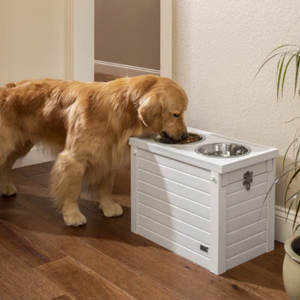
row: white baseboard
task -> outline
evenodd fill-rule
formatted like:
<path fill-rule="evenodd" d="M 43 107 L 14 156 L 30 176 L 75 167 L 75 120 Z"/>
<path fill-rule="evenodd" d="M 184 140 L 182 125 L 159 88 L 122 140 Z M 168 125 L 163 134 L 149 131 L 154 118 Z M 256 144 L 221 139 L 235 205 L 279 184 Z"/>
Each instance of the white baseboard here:
<path fill-rule="evenodd" d="M 126 76 L 133 77 L 131 76 L 146 75 L 160 75 L 160 70 L 151 69 L 134 66 L 115 63 L 96 60 L 94 62 L 94 68 L 95 72 L 100 73 L 109 74 L 122 77 Z"/>
<path fill-rule="evenodd" d="M 288 238 L 292 236 L 292 227 L 295 214 L 294 211 L 290 211 L 288 218 L 286 218 L 286 214 L 287 212 L 285 208 L 280 206 L 276 205 L 275 210 L 275 240 L 284 243 Z M 299 229 L 296 234 L 299 235 L 300 233 L 300 229 Z M 298 218 L 298 223 L 300 222 L 300 218 Z"/>
<path fill-rule="evenodd" d="M 37 148 L 34 147 L 24 158 L 18 161 L 14 164 L 13 168 L 18 168 L 27 166 L 32 165 L 38 164 L 46 162 L 53 161 L 53 157 L 49 154 L 44 153 L 41 149 Z"/>

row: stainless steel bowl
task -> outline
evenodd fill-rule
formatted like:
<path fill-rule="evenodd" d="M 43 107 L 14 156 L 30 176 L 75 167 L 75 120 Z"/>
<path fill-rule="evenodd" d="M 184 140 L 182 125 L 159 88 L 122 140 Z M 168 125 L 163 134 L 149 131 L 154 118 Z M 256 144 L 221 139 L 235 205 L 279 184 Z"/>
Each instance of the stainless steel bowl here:
<path fill-rule="evenodd" d="M 227 143 L 223 142 L 225 143 L 216 143 L 203 145 L 196 148 L 195 151 L 200 154 L 203 155 L 212 157 L 227 158 L 237 157 L 249 154 L 252 150 L 250 148 L 244 145 L 242 145 L 231 143 Z"/>

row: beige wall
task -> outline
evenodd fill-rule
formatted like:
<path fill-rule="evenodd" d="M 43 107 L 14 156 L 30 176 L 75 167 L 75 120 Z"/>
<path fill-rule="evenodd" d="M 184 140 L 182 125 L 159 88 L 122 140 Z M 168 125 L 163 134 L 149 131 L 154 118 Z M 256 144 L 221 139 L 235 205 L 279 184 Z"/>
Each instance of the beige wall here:
<path fill-rule="evenodd" d="M 56 0 L 28 0 L 24 1 L 18 0 L 0 0 L 0 38 L 1 42 L 0 53 L 0 85 L 12 81 L 17 81 L 27 79 L 35 79 L 47 77 L 66 79 L 66 1 Z"/>
<path fill-rule="evenodd" d="M 95 0 L 95 59 L 97 60 L 159 70 L 160 68 L 160 0 L 149 0 L 145 1 L 137 0 Z"/>
<path fill-rule="evenodd" d="M 293 122 L 285 123 L 300 115 L 300 100 L 293 97 L 293 91 L 287 92 L 282 100 L 277 100 L 275 76 L 277 61 L 270 62 L 254 81 L 254 77 L 262 61 L 271 50 L 282 44 L 299 43 L 300 17 L 299 19 L 300 4 L 299 0 L 277 0 L 267 1 L 255 0 L 225 1 L 221 0 L 209 1 L 173 0 L 173 59 L 174 79 L 178 80 L 187 91 L 190 101 L 189 109 L 187 115 L 188 125 L 213 132 L 269 146 L 277 147 L 280 152 L 276 171 L 279 171 L 285 150 L 294 138 L 296 131 L 299 127 L 299 119 Z M 283 204 L 283 198 L 284 182 L 276 188 L 276 204 Z M 291 79 L 287 84 L 292 85 Z"/>

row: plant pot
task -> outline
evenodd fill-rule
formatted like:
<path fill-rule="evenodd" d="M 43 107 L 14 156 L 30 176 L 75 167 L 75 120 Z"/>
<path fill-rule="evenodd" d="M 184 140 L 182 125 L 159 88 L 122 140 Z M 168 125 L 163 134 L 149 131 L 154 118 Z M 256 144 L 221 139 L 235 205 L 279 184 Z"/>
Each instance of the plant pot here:
<path fill-rule="evenodd" d="M 285 242 L 285 252 L 286 252 L 283 264 L 283 280 L 286 291 L 291 300 L 300 300 L 300 236 L 297 237 L 292 237 Z"/>

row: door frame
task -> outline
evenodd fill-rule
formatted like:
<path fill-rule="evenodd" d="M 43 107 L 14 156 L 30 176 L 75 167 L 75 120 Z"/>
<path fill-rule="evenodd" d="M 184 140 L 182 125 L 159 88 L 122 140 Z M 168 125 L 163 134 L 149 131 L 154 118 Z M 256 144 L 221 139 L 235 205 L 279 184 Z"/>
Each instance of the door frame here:
<path fill-rule="evenodd" d="M 68 80 L 88 81 L 94 81 L 94 19 L 95 13 L 94 4 L 94 0 L 65 0 L 66 10 L 66 76 Z"/>
<path fill-rule="evenodd" d="M 161 0 L 160 3 L 160 76 L 172 78 L 172 0 Z"/>
<path fill-rule="evenodd" d="M 67 67 L 67 78 L 71 80 L 89 81 L 93 81 L 94 75 L 94 34 L 95 30 L 94 25 L 95 8 L 94 7 L 94 0 L 66 0 L 67 22 L 66 26 L 67 28 L 66 38 L 67 42 Z M 160 76 L 172 78 L 172 0 L 160 0 Z"/>

